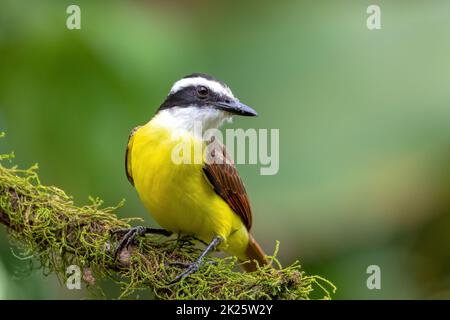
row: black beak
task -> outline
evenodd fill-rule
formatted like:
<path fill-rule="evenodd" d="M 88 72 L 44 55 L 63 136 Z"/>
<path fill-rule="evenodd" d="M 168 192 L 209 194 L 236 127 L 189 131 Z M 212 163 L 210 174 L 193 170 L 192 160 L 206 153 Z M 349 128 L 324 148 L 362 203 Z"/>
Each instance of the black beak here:
<path fill-rule="evenodd" d="M 237 100 L 232 100 L 228 101 L 218 101 L 213 103 L 213 106 L 218 109 L 242 116 L 256 116 L 258 115 L 256 111 L 250 107 L 242 103 Z"/>

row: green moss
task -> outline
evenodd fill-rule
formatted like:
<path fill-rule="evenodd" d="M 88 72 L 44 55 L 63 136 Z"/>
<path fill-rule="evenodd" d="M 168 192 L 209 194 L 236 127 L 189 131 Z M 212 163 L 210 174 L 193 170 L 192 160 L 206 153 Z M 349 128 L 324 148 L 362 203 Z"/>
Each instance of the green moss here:
<path fill-rule="evenodd" d="M 176 284 L 168 285 L 171 280 L 183 270 L 173 262 L 193 262 L 202 250 L 195 239 L 187 237 L 176 239 L 153 235 L 140 238 L 137 244 L 123 251 L 118 260 L 113 260 L 112 253 L 117 243 L 116 235 L 111 235 L 113 230 L 130 227 L 130 221 L 138 219 L 119 219 L 115 213 L 122 203 L 115 207 L 103 207 L 100 199 L 91 199 L 91 204 L 80 207 L 74 205 L 72 199 L 57 187 L 45 186 L 40 183 L 36 166 L 23 170 L 16 167 L 6 167 L 2 165 L 14 157 L 10 155 L 0 155 L 0 222 L 6 226 L 13 244 L 21 248 L 23 257 L 38 260 L 44 274 L 55 273 L 65 281 L 66 269 L 69 265 L 78 265 L 83 271 L 83 279 L 87 286 L 96 289 L 101 289 L 98 284 L 100 279 L 111 279 L 120 284 L 121 292 L 120 298 L 126 298 L 140 290 L 151 289 L 158 299 L 308 299 L 314 297 L 329 299 L 336 288 L 331 282 L 318 276 L 305 275 L 298 262 L 283 269 L 274 255 L 270 259 L 277 269 L 266 266 L 252 273 L 235 272 L 237 261 L 232 257 L 225 258 L 207 257 L 202 267 L 195 273 Z"/>

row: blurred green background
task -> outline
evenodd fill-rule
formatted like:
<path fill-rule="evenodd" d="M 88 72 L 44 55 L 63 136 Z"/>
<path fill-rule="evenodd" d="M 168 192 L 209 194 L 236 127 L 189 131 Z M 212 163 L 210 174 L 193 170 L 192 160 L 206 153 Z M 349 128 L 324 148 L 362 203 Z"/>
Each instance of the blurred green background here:
<path fill-rule="evenodd" d="M 73 196 L 77 204 L 85 204 L 89 195 L 102 197 L 109 206 L 127 199 L 121 215 L 145 217 L 147 224 L 154 224 L 124 174 L 124 151 L 129 132 L 133 127 L 149 120 L 175 80 L 191 72 L 207 72 L 227 82 L 242 101 L 254 107 L 261 115 L 254 119 L 235 119 L 231 127 L 280 128 L 280 170 L 276 176 L 261 176 L 257 165 L 238 166 L 253 203 L 255 236 L 269 254 L 274 251 L 276 239 L 281 241 L 280 259 L 285 265 L 299 259 L 307 273 L 319 274 L 333 281 L 338 288 L 335 298 L 360 299 L 450 298 L 450 1 L 270 1 L 32 1 L 2 0 L 0 7 L 0 129 L 7 132 L 7 138 L 0 141 L 0 152 L 15 151 L 19 165 L 26 167 L 39 162 L 42 183 L 60 187 Z M 45 277 L 40 270 L 30 270 L 29 262 L 17 259 L 9 244 L 5 229 L 0 227 L 0 298 L 39 299 L 84 297 L 87 293 L 70 291 L 53 276 Z M 382 30 L 368 31 L 366 9 L 371 3 L 381 6 Z M 81 30 L 68 30 L 66 9 L 71 3 L 81 6 Z M 368 290 L 366 268 L 374 264 L 381 267 L 381 290 Z"/>

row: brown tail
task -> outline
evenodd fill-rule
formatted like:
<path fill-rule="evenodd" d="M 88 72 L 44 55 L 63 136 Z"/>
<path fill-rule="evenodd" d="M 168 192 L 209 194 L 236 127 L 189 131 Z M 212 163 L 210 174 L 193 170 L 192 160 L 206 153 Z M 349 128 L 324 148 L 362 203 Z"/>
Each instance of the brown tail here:
<path fill-rule="evenodd" d="M 241 265 L 247 272 L 257 271 L 257 263 L 262 266 L 267 265 L 268 263 L 263 250 L 252 236 L 253 235 L 249 234 L 249 241 L 247 246 L 246 253 L 247 259 L 251 261 Z M 256 264 L 255 259 L 257 262 Z"/>

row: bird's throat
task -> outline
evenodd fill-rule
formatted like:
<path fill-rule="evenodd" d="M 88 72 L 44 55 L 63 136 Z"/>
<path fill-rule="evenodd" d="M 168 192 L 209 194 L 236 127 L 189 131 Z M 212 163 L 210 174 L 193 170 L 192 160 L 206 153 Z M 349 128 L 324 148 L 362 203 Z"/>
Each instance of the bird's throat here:
<path fill-rule="evenodd" d="M 159 111 L 151 121 L 152 125 L 156 125 L 165 127 L 169 130 L 173 131 L 174 135 L 178 130 L 181 133 L 189 132 L 194 136 L 198 138 L 204 137 L 206 132 L 211 129 L 217 129 L 225 122 L 231 122 L 231 114 L 223 111 L 212 108 L 186 107 L 175 107 L 168 109 Z"/>

